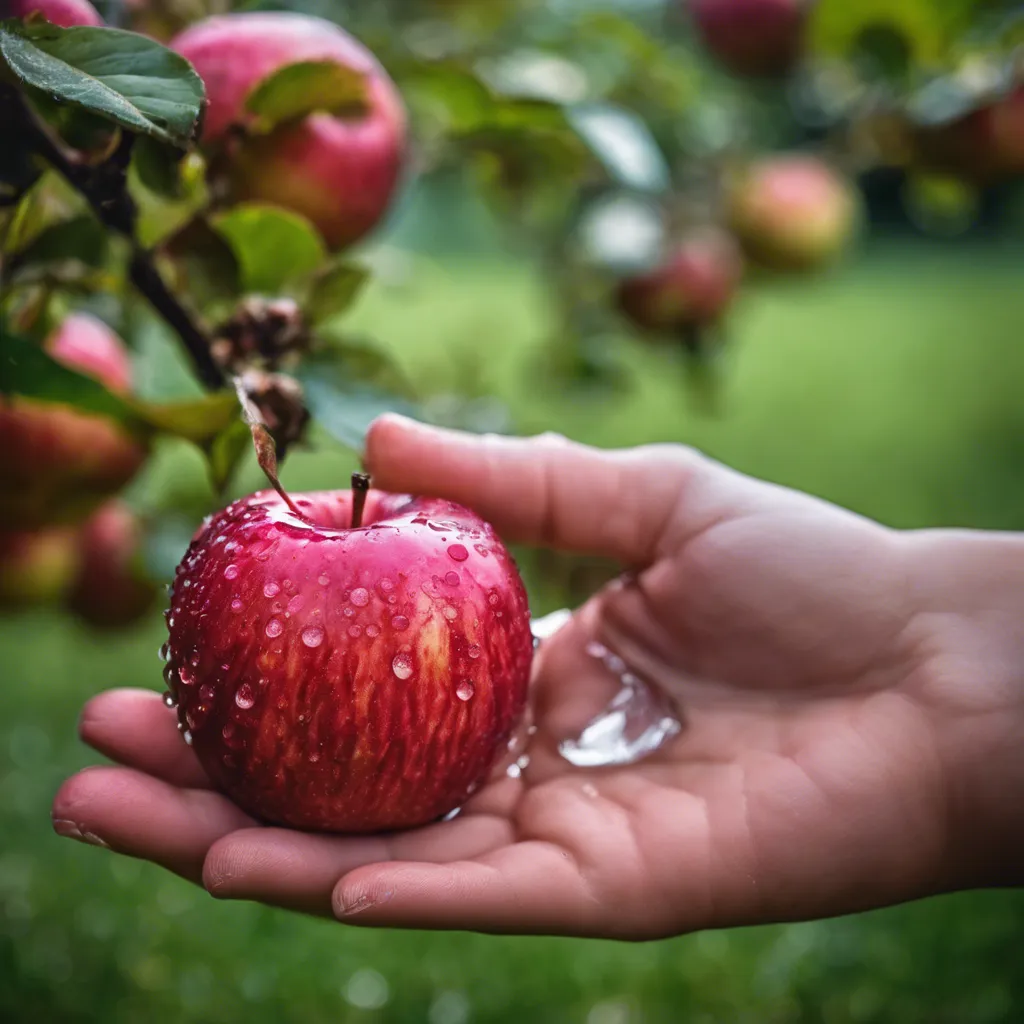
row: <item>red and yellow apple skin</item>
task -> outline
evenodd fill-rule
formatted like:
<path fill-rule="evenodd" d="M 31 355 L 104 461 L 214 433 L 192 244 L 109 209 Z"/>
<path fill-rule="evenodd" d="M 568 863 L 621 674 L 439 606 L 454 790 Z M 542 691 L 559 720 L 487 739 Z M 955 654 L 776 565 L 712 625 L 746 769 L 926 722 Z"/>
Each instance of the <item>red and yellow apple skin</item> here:
<path fill-rule="evenodd" d="M 4 0 L 0 5 L 0 18 L 27 18 L 35 14 L 40 15 L 52 24 L 62 27 L 89 26 L 97 27 L 104 23 L 94 6 L 86 0 Z"/>
<path fill-rule="evenodd" d="M 737 75 L 748 77 L 780 77 L 791 71 L 798 62 L 803 46 L 807 20 L 813 5 L 812 0 L 688 0 L 691 16 L 701 41 L 722 65 Z"/>
<path fill-rule="evenodd" d="M 62 598 L 71 584 L 77 562 L 77 540 L 74 528 L 59 527 L 37 531 L 8 533 L 0 531 L 0 607 L 20 608 L 57 601 Z"/>
<path fill-rule="evenodd" d="M 16 395 L 0 401 L 0 529 L 21 530 L 47 525 L 80 522 L 104 500 L 121 489 L 135 474 L 146 459 L 147 447 L 111 417 L 89 413 L 61 404 Z M 58 362 L 100 381 L 114 393 L 126 393 L 131 370 L 128 353 L 120 338 L 100 321 L 84 314 L 70 314 L 47 340 L 46 348 Z"/>
<path fill-rule="evenodd" d="M 293 514 L 275 492 L 263 492 L 234 504 L 213 518 L 194 539 L 178 570 L 167 616 L 169 636 L 165 677 L 177 703 L 180 724 L 212 782 L 247 812 L 266 822 L 307 830 L 356 833 L 408 828 L 432 821 L 459 807 L 486 778 L 504 751 L 525 706 L 533 649 L 527 597 L 515 563 L 490 526 L 469 511 L 446 501 L 370 492 L 361 528 L 351 529 L 351 491 L 296 496 L 303 519 Z"/>
<path fill-rule="evenodd" d="M 348 116 L 320 112 L 241 142 L 233 152 L 227 176 L 233 198 L 277 205 L 303 215 L 313 223 L 332 249 L 348 246 L 365 236 L 383 218 L 399 182 L 406 148 L 406 115 L 400 95 L 386 71 L 364 46 L 333 23 L 310 16 L 283 12 L 239 13 L 209 18 L 190 27 L 172 40 L 170 46 L 191 62 L 205 82 L 208 103 L 200 141 L 207 147 L 221 142 L 231 126 L 248 123 L 245 104 L 252 89 L 279 69 L 299 62 L 334 61 L 363 75 L 367 86 L 367 109 Z"/>

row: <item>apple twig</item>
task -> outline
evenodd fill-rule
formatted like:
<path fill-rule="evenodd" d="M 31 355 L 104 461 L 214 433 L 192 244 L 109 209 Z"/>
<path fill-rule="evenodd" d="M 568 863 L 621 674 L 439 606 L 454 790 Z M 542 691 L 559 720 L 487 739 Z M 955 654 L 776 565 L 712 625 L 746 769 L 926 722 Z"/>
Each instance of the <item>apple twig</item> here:
<path fill-rule="evenodd" d="M 33 150 L 68 181 L 87 201 L 102 224 L 127 239 L 131 246 L 129 277 L 135 287 L 179 336 L 185 347 L 202 384 L 210 390 L 219 390 L 226 385 L 224 374 L 212 356 L 209 341 L 190 313 L 170 290 L 156 266 L 149 251 L 142 247 L 135 234 L 137 208 L 126 186 L 127 171 L 135 135 L 122 129 L 121 140 L 110 157 L 101 164 L 94 166 L 80 162 L 61 145 L 40 122 L 21 94 L 12 86 L 0 85 L 0 104 L 8 108 L 17 126 L 29 140 Z"/>

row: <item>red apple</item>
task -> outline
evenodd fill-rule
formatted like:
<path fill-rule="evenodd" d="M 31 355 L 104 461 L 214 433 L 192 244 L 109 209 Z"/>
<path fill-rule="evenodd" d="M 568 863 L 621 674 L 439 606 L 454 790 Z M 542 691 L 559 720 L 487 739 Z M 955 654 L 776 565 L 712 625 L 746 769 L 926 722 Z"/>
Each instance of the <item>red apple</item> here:
<path fill-rule="evenodd" d="M 728 199 L 730 225 L 751 260 L 771 269 L 787 271 L 803 271 L 819 269 L 835 261 L 849 246 L 857 230 L 860 206 L 854 187 L 829 166 L 815 157 L 802 154 L 783 154 L 765 158 L 749 167 L 734 184 Z"/>
<path fill-rule="evenodd" d="M 689 7 L 697 33 L 708 50 L 727 68 L 736 74 L 751 77 L 775 77 L 787 74 L 798 61 L 803 44 L 806 21 L 814 0 L 690 0 Z"/>
<path fill-rule="evenodd" d="M 17 607 L 55 601 L 62 597 L 71 583 L 77 561 L 76 533 L 73 528 L 53 528 L 48 530 L 0 533 L 0 605 Z"/>
<path fill-rule="evenodd" d="M 360 527 L 352 527 L 352 491 L 297 495 L 295 516 L 275 492 L 258 493 L 223 510 L 196 536 L 179 567 L 168 614 L 169 639 L 165 677 L 179 706 L 180 725 L 213 783 L 254 816 L 268 822 L 318 831 L 368 832 L 421 825 L 454 810 L 486 778 L 524 709 L 533 650 L 526 594 L 514 562 L 489 525 L 464 508 L 445 501 L 370 492 Z"/>
<path fill-rule="evenodd" d="M 96 9 L 86 0 L 8 0 L 0 5 L 0 17 L 25 18 L 37 13 L 53 24 L 62 27 L 85 26 L 101 26 L 103 21 Z"/>
<path fill-rule="evenodd" d="M 245 140 L 232 157 L 228 177 L 234 199 L 262 201 L 286 208 L 308 217 L 333 249 L 350 245 L 368 233 L 382 218 L 396 189 L 404 157 L 406 126 L 404 107 L 392 80 L 364 46 L 331 22 L 299 13 L 235 13 L 207 19 L 190 27 L 172 40 L 171 46 L 191 62 L 205 82 L 208 104 L 201 140 L 207 146 L 222 141 L 231 125 L 246 124 L 245 100 L 253 88 L 279 69 L 298 62 L 334 61 L 365 76 L 369 109 L 347 116 L 319 113 Z"/>
<path fill-rule="evenodd" d="M 1024 87 L 1019 87 L 1003 98 L 945 125 L 915 131 L 914 145 L 917 163 L 925 170 L 948 174 L 982 185 L 992 184 L 1024 175 Z"/>
<path fill-rule="evenodd" d="M 712 324 L 720 319 L 731 302 L 742 278 L 743 260 L 738 246 L 731 236 L 717 228 L 708 227 L 691 231 L 677 242 L 660 265 L 645 273 L 625 279 L 620 283 L 617 299 L 619 308 L 630 321 L 642 329 L 653 332 L 676 332 Z"/>
<path fill-rule="evenodd" d="M 145 459 L 146 447 L 110 417 L 80 411 L 65 405 L 16 396 L 0 401 L 0 529 L 29 529 L 42 525 L 79 521 L 132 478 Z M 45 343 L 53 357 L 67 366 L 99 380 L 115 393 L 127 390 L 130 366 L 128 353 L 120 339 L 108 327 L 89 315 L 71 314 Z"/>
<path fill-rule="evenodd" d="M 69 595 L 69 608 L 82 620 L 95 628 L 106 629 L 123 628 L 137 623 L 153 606 L 157 591 L 156 585 L 144 576 L 138 563 L 142 538 L 141 525 L 131 510 L 121 502 L 110 501 L 94 514 L 82 529 L 79 541 L 79 567 Z"/>

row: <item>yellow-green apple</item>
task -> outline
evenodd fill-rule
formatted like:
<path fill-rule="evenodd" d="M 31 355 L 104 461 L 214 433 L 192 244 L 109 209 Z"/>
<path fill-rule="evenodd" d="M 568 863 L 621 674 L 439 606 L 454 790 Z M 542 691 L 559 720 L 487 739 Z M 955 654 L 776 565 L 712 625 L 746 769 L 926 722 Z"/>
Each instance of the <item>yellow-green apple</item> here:
<path fill-rule="evenodd" d="M 222 143 L 232 127 L 250 124 L 244 105 L 252 89 L 282 68 L 302 62 L 335 62 L 364 76 L 366 107 L 346 113 L 314 113 L 296 122 L 288 122 L 265 134 L 254 134 L 240 143 L 230 159 L 228 178 L 234 199 L 261 201 L 287 208 L 309 218 L 332 249 L 347 246 L 362 238 L 379 222 L 389 205 L 399 180 L 405 150 L 406 114 L 396 87 L 374 56 L 363 45 L 331 22 L 294 12 L 234 13 L 202 20 L 175 37 L 169 45 L 190 61 L 205 82 L 208 103 L 200 141 L 208 147 Z"/>
<path fill-rule="evenodd" d="M 145 576 L 140 565 L 142 537 L 142 527 L 132 510 L 120 501 L 112 500 L 101 507 L 82 527 L 78 540 L 78 568 L 68 596 L 68 606 L 78 618 L 96 629 L 119 629 L 135 624 L 154 606 L 157 590 L 156 584 Z"/>
<path fill-rule="evenodd" d="M 12 532 L 0 532 L 0 605 L 8 607 L 20 607 L 59 600 L 64 595 L 71 583 L 77 562 L 76 531 L 69 526 L 34 531 Z"/>
<path fill-rule="evenodd" d="M 212 781 L 243 808 L 263 821 L 317 831 L 365 832 L 412 827 L 434 820 L 460 806 L 486 777 L 504 750 L 525 704 L 533 647 L 527 599 L 517 568 L 492 528 L 469 510 L 446 501 L 369 491 L 364 513 L 353 513 L 353 490 L 297 495 L 292 509 L 274 492 L 262 492 L 228 506 L 197 534 L 178 569 L 167 617 L 169 637 L 165 675 L 182 729 Z"/>
<path fill-rule="evenodd" d="M 64 404 L 14 395 L 0 400 L 0 529 L 31 529 L 41 525 L 79 521 L 132 478 L 146 458 L 146 446 L 109 416 L 84 412 Z M 84 314 L 70 314 L 46 341 L 46 348 L 55 359 L 70 368 L 97 379 L 114 393 L 124 393 L 128 387 L 130 368 L 128 353 L 120 339 L 103 322 Z"/>
<path fill-rule="evenodd" d="M 651 270 L 625 279 L 619 285 L 617 299 L 618 308 L 633 324 L 647 332 L 669 334 L 713 324 L 722 317 L 735 295 L 743 274 L 743 259 L 738 245 L 729 234 L 717 228 L 709 226 L 690 231 L 674 243 L 663 260 Z"/>
<path fill-rule="evenodd" d="M 702 42 L 721 64 L 735 74 L 750 77 L 776 77 L 788 73 L 798 61 L 802 49 L 806 24 L 814 0 L 689 0 L 691 18 Z"/>
<path fill-rule="evenodd" d="M 104 23 L 94 6 L 87 0 L 1 0 L 0 5 L 0 18 L 27 18 L 32 15 L 40 15 L 52 24 L 62 27 L 87 26 L 98 26 Z"/>
<path fill-rule="evenodd" d="M 748 167 L 731 186 L 728 199 L 729 224 L 750 260 L 770 269 L 785 271 L 807 271 L 821 268 L 833 262 L 849 247 L 858 227 L 861 206 L 855 188 L 827 164 L 814 156 L 801 154 L 782 154 L 764 158 Z"/>

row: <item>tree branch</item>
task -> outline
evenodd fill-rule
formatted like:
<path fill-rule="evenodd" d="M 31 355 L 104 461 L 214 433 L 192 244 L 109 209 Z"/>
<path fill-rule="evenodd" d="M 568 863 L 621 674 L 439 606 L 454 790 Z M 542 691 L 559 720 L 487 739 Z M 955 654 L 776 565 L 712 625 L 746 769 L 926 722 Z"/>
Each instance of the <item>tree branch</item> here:
<path fill-rule="evenodd" d="M 166 285 L 149 252 L 140 246 L 135 236 L 136 207 L 127 189 L 126 180 L 134 136 L 124 132 L 121 142 L 109 160 L 96 166 L 80 163 L 67 153 L 38 120 L 20 93 L 12 87 L 0 85 L 0 103 L 7 107 L 30 142 L 32 149 L 65 178 L 87 201 L 101 223 L 128 240 L 132 251 L 129 272 L 130 281 L 182 340 L 200 380 L 209 390 L 218 390 L 226 385 L 225 375 L 212 356 L 209 341 L 192 316 Z"/>

